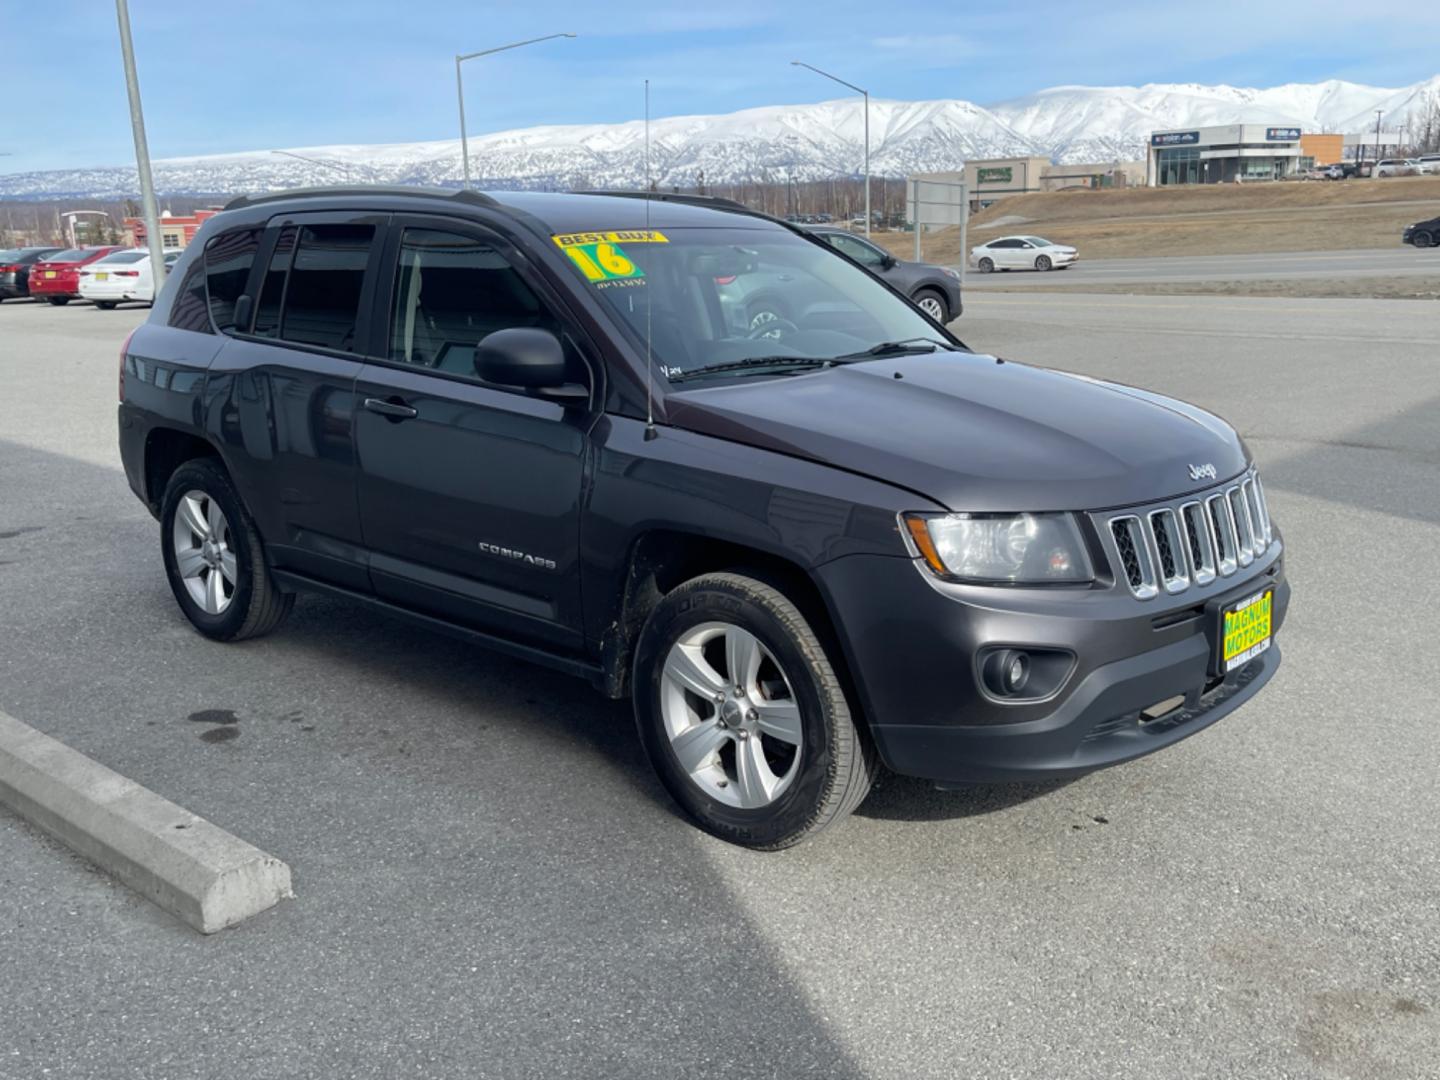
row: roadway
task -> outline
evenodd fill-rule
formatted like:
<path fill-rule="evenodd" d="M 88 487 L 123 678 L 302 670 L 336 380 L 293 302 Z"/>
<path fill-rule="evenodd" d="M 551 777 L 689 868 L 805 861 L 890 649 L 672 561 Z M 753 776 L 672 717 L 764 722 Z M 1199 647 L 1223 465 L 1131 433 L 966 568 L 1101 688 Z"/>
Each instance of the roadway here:
<path fill-rule="evenodd" d="M 1440 248 L 1419 250 L 1398 244 L 1394 249 L 1257 254 L 1084 260 L 1065 270 L 1046 273 L 1027 271 L 997 272 L 987 275 L 968 268 L 965 277 L 965 290 L 1029 288 L 1084 290 L 1086 286 L 1165 283 L 1429 276 L 1440 277 Z"/>

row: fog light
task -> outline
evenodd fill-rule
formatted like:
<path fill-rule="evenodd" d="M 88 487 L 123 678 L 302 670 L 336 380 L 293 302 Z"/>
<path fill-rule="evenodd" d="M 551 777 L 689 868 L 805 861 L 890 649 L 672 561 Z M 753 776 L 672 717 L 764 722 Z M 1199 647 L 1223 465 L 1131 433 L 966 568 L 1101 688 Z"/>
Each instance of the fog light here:
<path fill-rule="evenodd" d="M 1004 698 L 1022 693 L 1030 677 L 1030 658 L 1024 651 L 1012 649 L 999 649 L 992 652 L 985 658 L 982 669 L 982 676 L 991 693 Z"/>
<path fill-rule="evenodd" d="M 1046 647 L 1020 648 L 1001 646 L 989 646 L 979 656 L 978 673 L 982 689 L 991 699 L 1017 703 L 1047 698 L 1058 691 L 1074 669 L 1075 656 L 1067 650 Z"/>
<path fill-rule="evenodd" d="M 1029 661 L 1024 653 L 1015 653 L 1008 658 L 1004 678 L 1005 688 L 1008 693 L 1018 693 L 1023 689 L 1029 675 Z"/>

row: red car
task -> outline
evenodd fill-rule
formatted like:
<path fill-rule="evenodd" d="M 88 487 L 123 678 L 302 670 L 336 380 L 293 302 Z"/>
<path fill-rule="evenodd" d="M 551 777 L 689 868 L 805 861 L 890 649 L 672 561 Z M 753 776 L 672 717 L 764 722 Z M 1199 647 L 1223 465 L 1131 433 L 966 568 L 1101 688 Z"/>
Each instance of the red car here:
<path fill-rule="evenodd" d="M 123 246 L 112 245 L 97 247 L 68 249 L 36 264 L 31 268 L 28 283 L 30 296 L 37 301 L 47 300 L 54 305 L 62 305 L 79 296 L 79 269 L 116 251 L 124 250 Z"/>

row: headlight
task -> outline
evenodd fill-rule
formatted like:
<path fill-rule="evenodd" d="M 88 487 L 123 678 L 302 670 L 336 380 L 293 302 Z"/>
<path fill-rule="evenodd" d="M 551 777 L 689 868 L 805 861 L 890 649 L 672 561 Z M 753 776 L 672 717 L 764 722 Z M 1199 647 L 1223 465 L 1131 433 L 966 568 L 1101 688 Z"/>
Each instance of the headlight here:
<path fill-rule="evenodd" d="M 1015 584 L 1086 583 L 1095 577 L 1075 518 L 1069 513 L 992 515 L 959 513 L 945 515 L 905 514 L 902 521 L 911 544 L 933 572 L 942 577 L 980 583 Z"/>
<path fill-rule="evenodd" d="M 953 279 L 959 280 L 960 276 L 956 270 L 946 267 L 939 267 L 942 273 Z"/>

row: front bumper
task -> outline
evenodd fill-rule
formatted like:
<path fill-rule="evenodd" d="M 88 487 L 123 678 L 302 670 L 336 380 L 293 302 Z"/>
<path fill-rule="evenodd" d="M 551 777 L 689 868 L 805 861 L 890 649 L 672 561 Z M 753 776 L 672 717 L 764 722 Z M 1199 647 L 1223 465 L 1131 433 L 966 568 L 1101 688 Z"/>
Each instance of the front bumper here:
<path fill-rule="evenodd" d="M 907 560 L 858 556 L 840 559 L 819 568 L 859 695 L 883 761 L 894 771 L 943 783 L 1006 782 L 1073 777 L 1152 753 L 1208 727 L 1251 699 L 1273 675 L 1280 661 L 1278 638 L 1291 594 L 1283 569 L 1283 545 L 1277 540 L 1265 557 L 1201 595 L 1141 603 L 1122 590 L 1006 590 L 947 585 L 931 580 Z M 996 645 L 1067 650 L 1076 657 L 1072 673 L 1051 698 L 1033 703 L 997 701 L 981 691 L 974 657 L 986 646 Z M 1275 588 L 1272 647 L 1223 679 L 1211 674 L 1218 607 L 1264 587 Z M 1184 703 L 1153 720 L 1141 712 L 1179 695 Z"/>

